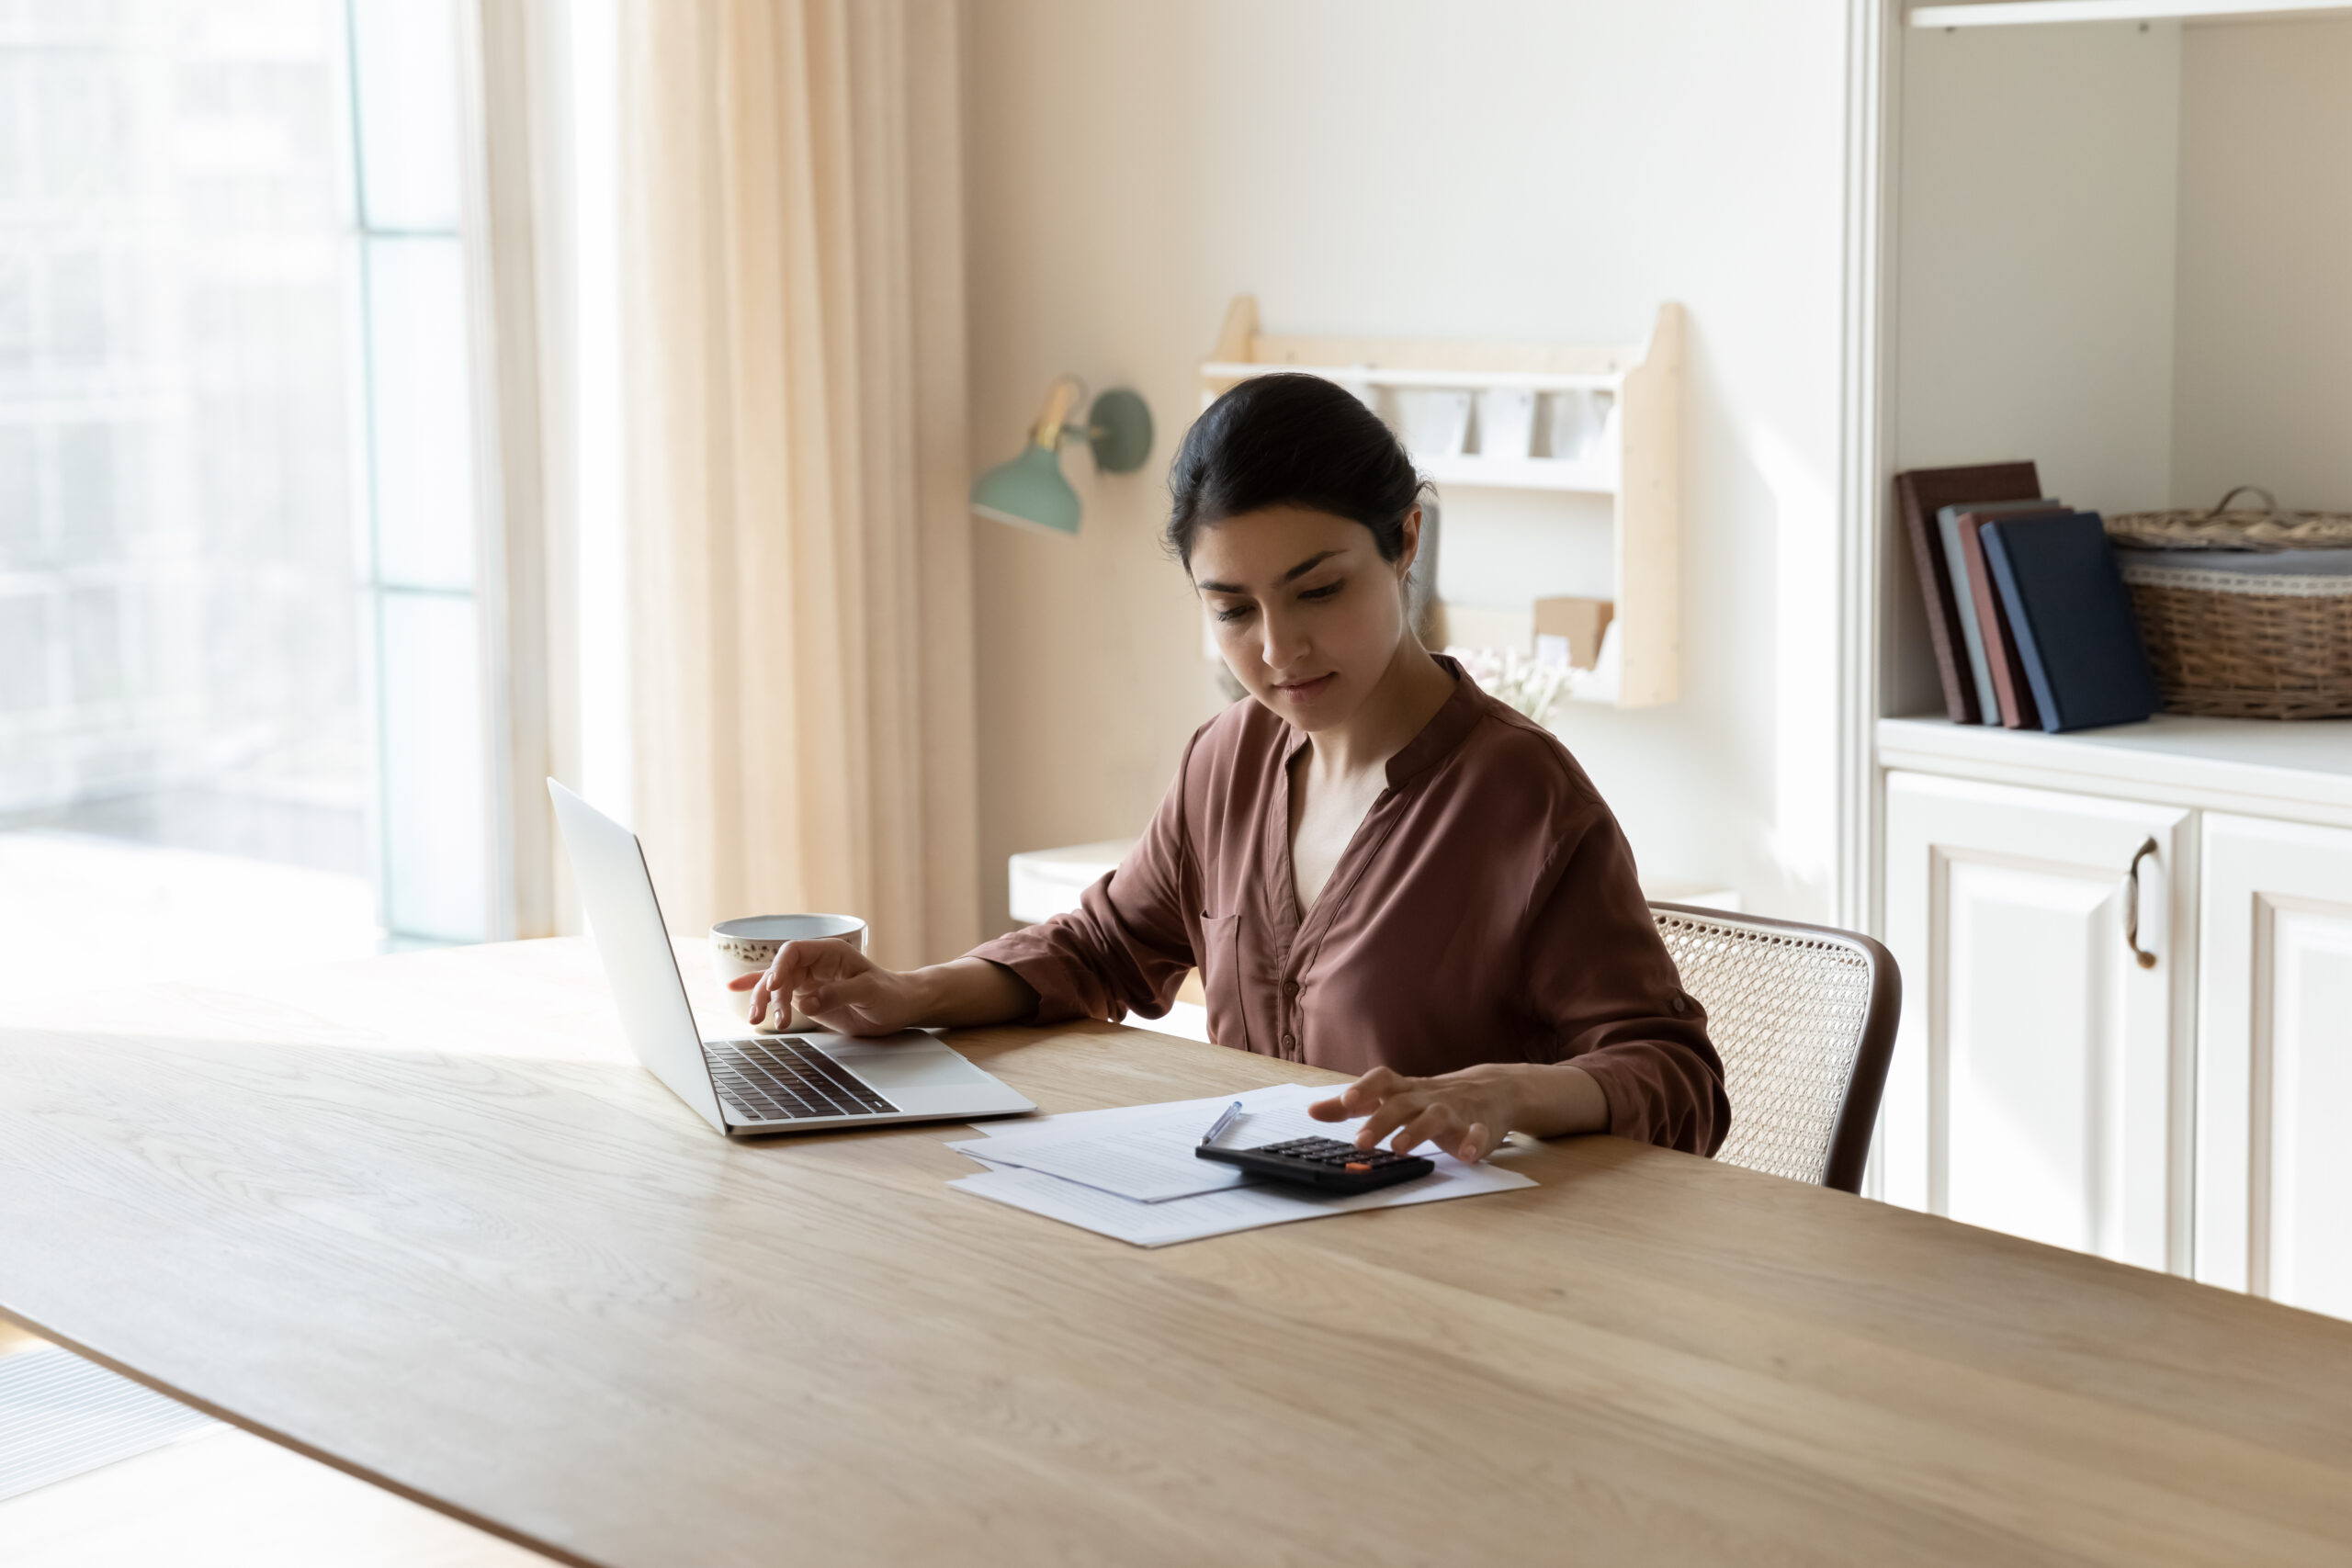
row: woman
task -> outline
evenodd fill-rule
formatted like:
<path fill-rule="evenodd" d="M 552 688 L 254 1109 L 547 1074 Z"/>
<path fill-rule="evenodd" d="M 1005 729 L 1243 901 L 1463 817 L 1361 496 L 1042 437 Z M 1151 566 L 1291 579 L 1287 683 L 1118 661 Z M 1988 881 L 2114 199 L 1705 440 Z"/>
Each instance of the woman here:
<path fill-rule="evenodd" d="M 1163 1014 L 1188 969 L 1200 967 L 1217 1043 L 1361 1075 L 1341 1094 L 1313 1108 L 1324 1121 L 1369 1116 L 1356 1142 L 1410 1149 L 1427 1139 L 1469 1162 L 1486 1157 L 1513 1128 L 1542 1137 L 1600 1131 L 1712 1155 L 1729 1125 L 1721 1064 L 1648 915 L 1627 844 L 1606 806 L 1556 737 L 1487 695 L 1408 629 L 1408 581 L 1419 541 L 1421 481 L 1389 430 L 1344 389 L 1308 375 L 1273 374 L 1241 383 L 1218 399 L 1192 428 L 1173 466 L 1168 540 L 1209 610 L 1222 656 L 1250 695 L 1197 730 L 1149 829 L 1116 870 L 1086 891 L 1080 910 L 998 939 L 947 964 L 893 973 L 836 942 L 789 943 L 754 987 L 752 1019 L 783 998 L 840 1032 Z"/>

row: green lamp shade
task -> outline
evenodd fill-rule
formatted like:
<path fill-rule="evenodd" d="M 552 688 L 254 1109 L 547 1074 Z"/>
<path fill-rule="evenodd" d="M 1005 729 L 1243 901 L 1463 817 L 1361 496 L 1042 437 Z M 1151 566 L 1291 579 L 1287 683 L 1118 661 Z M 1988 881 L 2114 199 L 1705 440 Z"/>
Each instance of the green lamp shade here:
<path fill-rule="evenodd" d="M 984 473 L 972 484 L 969 505 L 976 513 L 997 521 L 1071 536 L 1080 531 L 1081 510 L 1080 498 L 1062 472 L 1057 451 L 1032 442 L 1016 457 Z"/>

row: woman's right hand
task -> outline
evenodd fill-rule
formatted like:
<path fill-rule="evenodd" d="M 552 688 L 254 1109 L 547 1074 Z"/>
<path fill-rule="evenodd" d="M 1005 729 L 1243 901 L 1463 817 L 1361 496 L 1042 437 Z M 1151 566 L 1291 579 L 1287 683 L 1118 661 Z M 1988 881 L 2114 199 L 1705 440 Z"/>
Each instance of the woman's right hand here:
<path fill-rule="evenodd" d="M 923 1021 L 922 987 L 913 975 L 883 968 L 848 942 L 834 939 L 792 941 L 783 945 L 766 971 L 729 982 L 730 990 L 751 989 L 750 1020 L 758 1025 L 772 1007 L 777 1012 L 777 1027 L 782 1029 L 792 1010 L 797 1010 L 830 1032 L 854 1036 L 888 1034 Z"/>

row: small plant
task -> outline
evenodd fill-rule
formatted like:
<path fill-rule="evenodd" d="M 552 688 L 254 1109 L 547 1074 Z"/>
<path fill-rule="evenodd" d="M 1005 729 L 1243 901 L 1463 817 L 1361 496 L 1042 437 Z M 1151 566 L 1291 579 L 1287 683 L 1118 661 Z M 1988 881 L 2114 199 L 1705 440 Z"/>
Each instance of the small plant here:
<path fill-rule="evenodd" d="M 1566 663 L 1542 663 L 1511 649 L 1474 649 L 1452 647 L 1445 649 L 1486 692 L 1521 714 L 1542 724 L 1571 685 L 1576 672 Z"/>

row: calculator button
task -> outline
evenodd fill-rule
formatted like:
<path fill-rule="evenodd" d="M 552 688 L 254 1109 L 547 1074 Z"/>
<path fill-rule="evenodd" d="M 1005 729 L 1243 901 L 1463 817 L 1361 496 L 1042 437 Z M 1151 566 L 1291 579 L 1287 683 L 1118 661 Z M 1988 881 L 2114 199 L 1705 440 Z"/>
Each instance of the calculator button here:
<path fill-rule="evenodd" d="M 1370 1171 L 1373 1168 L 1371 1164 L 1363 1162 L 1350 1162 L 1344 1168 L 1347 1171 L 1359 1173 Z"/>

